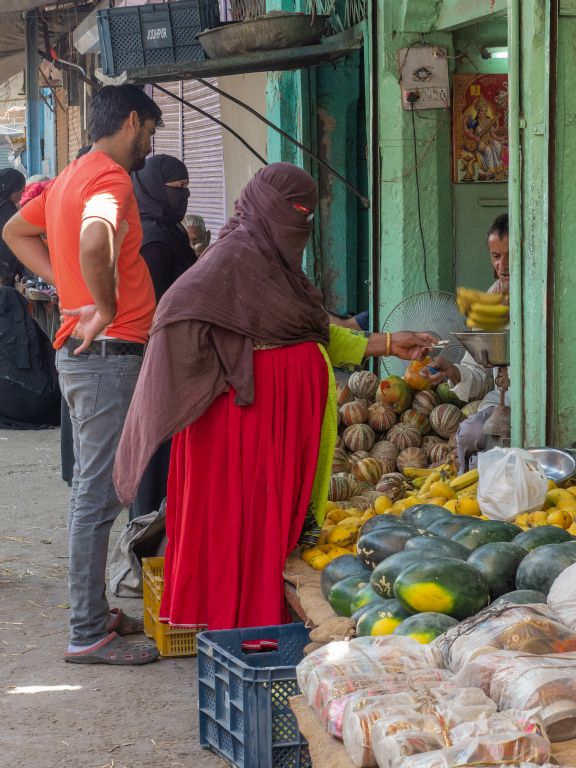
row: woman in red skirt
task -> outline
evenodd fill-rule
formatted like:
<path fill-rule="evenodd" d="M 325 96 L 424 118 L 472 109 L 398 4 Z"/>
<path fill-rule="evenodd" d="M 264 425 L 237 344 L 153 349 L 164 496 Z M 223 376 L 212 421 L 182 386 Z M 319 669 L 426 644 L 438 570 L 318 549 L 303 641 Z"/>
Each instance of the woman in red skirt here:
<path fill-rule="evenodd" d="M 318 191 L 312 178 L 299 167 L 278 163 L 259 171 L 243 190 L 231 219 L 212 248 L 166 292 L 158 307 L 145 360 L 117 454 L 115 476 L 119 498 L 128 503 L 135 492 L 140 477 L 156 447 L 173 434 L 167 501 L 167 545 L 165 567 L 165 587 L 159 618 L 174 625 L 215 629 L 278 624 L 288 620 L 284 603 L 282 571 L 287 557 L 297 544 L 313 493 L 329 388 L 329 367 L 322 349 L 330 343 L 329 320 L 319 291 L 308 281 L 301 268 L 303 250 L 311 232 Z M 395 352 L 404 356 L 422 356 L 431 340 L 427 335 L 408 334 L 378 342 L 375 334 L 370 344 L 364 336 L 355 335 L 351 363 L 360 363 L 366 354 Z"/>

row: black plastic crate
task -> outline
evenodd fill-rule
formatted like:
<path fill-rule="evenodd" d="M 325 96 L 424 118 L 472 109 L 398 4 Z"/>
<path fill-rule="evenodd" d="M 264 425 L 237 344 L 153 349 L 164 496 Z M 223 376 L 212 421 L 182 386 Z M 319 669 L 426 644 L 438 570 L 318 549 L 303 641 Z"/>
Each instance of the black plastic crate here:
<path fill-rule="evenodd" d="M 200 745 L 209 748 L 239 768 L 312 768 L 307 741 L 300 734 L 296 719 L 287 700 L 299 693 L 295 667 L 303 659 L 305 645 L 309 642 L 309 632 L 303 623 L 267 627 L 203 632 L 197 636 L 200 727 Z M 245 650 L 248 641 L 271 640 L 277 642 L 277 651 L 250 653 Z"/>
<path fill-rule="evenodd" d="M 96 11 L 102 59 L 102 70 L 106 75 L 117 76 L 127 69 L 138 67 L 182 63 L 204 59 L 204 52 L 196 36 L 203 30 L 220 26 L 219 5 L 218 0 L 176 0 L 172 2 L 123 8 L 103 9 Z"/>

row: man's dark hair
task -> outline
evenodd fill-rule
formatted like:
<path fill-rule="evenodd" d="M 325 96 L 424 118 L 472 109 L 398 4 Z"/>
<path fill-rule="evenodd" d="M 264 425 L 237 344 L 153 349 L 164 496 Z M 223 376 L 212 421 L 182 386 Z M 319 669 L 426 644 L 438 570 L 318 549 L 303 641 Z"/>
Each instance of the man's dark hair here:
<path fill-rule="evenodd" d="M 77 153 L 75 159 L 79 159 L 80 158 L 92 150 L 92 146 L 90 143 L 89 145 L 83 146 Z"/>
<path fill-rule="evenodd" d="M 499 215 L 492 221 L 487 234 L 487 240 L 491 235 L 496 234 L 500 240 L 509 235 L 509 216 L 507 212 Z"/>
<path fill-rule="evenodd" d="M 90 138 L 94 143 L 104 137 L 116 135 L 132 111 L 136 112 L 141 123 L 147 120 L 153 120 L 157 125 L 161 123 L 161 109 L 140 87 L 129 84 L 124 84 L 119 86 L 105 86 L 93 97 L 90 107 L 88 126 Z"/>

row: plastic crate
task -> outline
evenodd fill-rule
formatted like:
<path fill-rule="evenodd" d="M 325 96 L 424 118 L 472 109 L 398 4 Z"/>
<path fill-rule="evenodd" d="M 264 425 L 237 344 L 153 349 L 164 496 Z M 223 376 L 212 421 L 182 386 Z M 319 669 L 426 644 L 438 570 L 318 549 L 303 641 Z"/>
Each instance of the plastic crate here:
<path fill-rule="evenodd" d="M 303 657 L 304 646 L 309 642 L 309 632 L 302 623 L 270 627 L 202 632 L 198 635 L 198 673 L 201 746 L 209 748 L 239 768 L 308 768 L 312 765 L 306 740 L 301 736 L 296 719 L 290 708 L 288 698 L 299 694 L 295 667 Z M 273 652 L 243 653 L 242 642 L 264 638 L 278 640 L 278 650 Z"/>
<path fill-rule="evenodd" d="M 161 656 L 171 657 L 197 655 L 197 637 L 198 631 L 187 628 L 177 628 L 159 622 L 159 615 L 160 603 L 164 587 L 164 557 L 154 557 L 142 559 L 143 577 L 144 621 L 144 630 L 147 636 L 155 641 Z"/>
<path fill-rule="evenodd" d="M 124 8 L 102 9 L 96 12 L 102 59 L 102 70 L 106 75 L 115 76 L 130 68 L 189 62 L 204 59 L 204 52 L 197 38 L 198 33 L 220 25 L 218 0 L 178 0 L 168 3 L 159 3 Z"/>

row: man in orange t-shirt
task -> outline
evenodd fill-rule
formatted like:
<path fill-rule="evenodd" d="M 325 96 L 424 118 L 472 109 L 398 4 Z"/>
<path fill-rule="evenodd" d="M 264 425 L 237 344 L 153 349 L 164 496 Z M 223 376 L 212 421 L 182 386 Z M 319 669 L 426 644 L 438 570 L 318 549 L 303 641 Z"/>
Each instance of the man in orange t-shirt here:
<path fill-rule="evenodd" d="M 93 99 L 89 117 L 89 130 L 93 144 L 91 151 L 71 163 L 40 196 L 29 202 L 6 225 L 2 236 L 25 266 L 57 288 L 64 319 L 54 342 L 60 385 L 71 414 L 75 462 L 70 511 L 70 641 L 64 660 L 77 663 L 141 664 L 155 660 L 159 654 L 153 644 L 129 642 L 121 636 L 143 630 L 142 623 L 107 605 L 105 575 L 110 529 L 121 509 L 111 478 L 115 453 L 137 378 L 155 307 L 154 292 L 148 269 L 139 251 L 143 231 L 129 173 L 142 167 L 150 150 L 150 140 L 161 118 L 161 110 L 141 89 L 130 85 L 104 87 Z M 46 234 L 48 251 L 41 237 Z"/>

